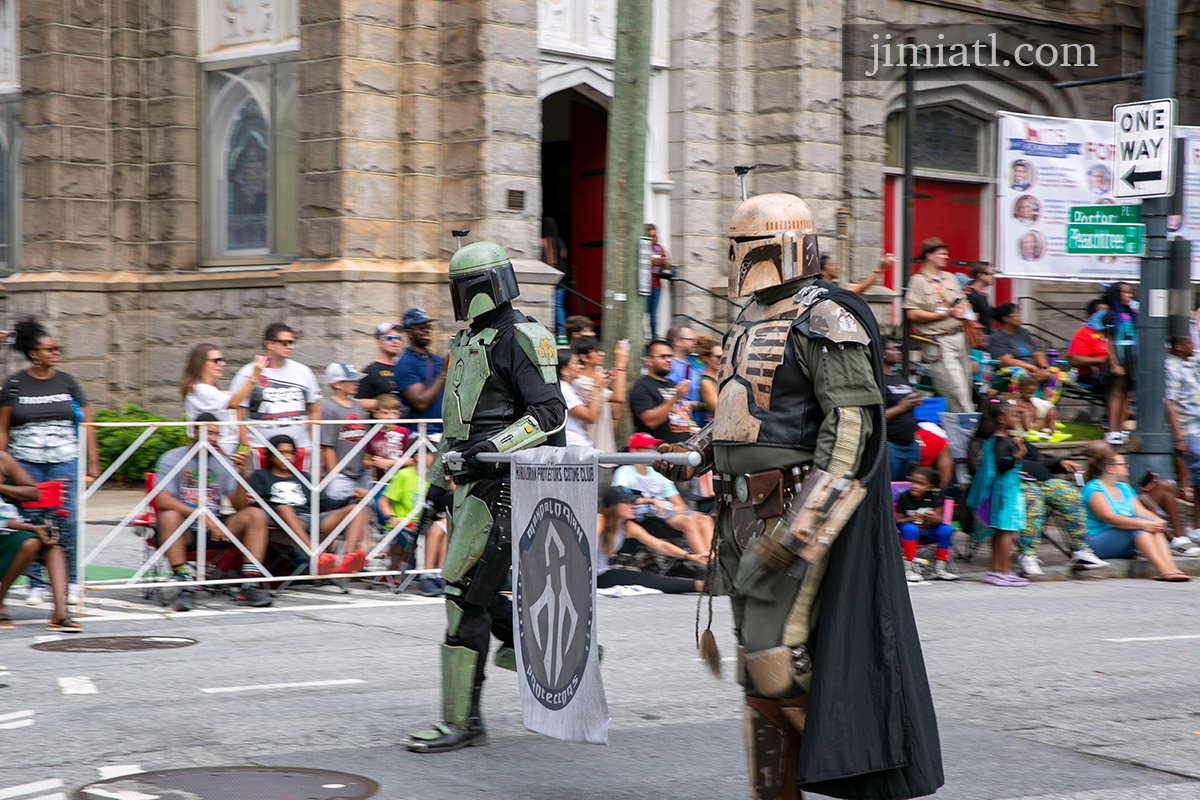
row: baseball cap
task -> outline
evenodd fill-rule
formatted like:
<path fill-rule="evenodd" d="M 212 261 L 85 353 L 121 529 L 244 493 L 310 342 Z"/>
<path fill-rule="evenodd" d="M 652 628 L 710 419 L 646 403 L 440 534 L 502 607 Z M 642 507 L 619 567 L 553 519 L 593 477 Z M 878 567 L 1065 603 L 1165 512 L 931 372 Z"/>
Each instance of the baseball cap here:
<path fill-rule="evenodd" d="M 402 328 L 408 328 L 413 326 L 436 321 L 436 320 L 428 315 L 424 309 L 420 308 L 411 308 L 403 313 L 401 324 Z"/>
<path fill-rule="evenodd" d="M 645 433 L 635 433 L 630 438 L 628 442 L 628 450 L 648 448 L 655 448 L 664 441 Z"/>
<path fill-rule="evenodd" d="M 350 364 L 343 362 L 332 362 L 325 369 L 325 377 L 328 383 L 332 384 L 337 382 L 348 381 L 359 381 L 366 377 L 366 374 L 356 370 Z"/>
<path fill-rule="evenodd" d="M 601 503 L 603 507 L 610 507 L 619 503 L 633 503 L 639 495 L 629 488 L 622 486 L 613 486 L 605 490 L 601 499 Z"/>
<path fill-rule="evenodd" d="M 385 322 L 386 323 L 381 323 L 376 326 L 375 333 L 377 338 L 402 327 L 401 323 L 395 323 Z"/>

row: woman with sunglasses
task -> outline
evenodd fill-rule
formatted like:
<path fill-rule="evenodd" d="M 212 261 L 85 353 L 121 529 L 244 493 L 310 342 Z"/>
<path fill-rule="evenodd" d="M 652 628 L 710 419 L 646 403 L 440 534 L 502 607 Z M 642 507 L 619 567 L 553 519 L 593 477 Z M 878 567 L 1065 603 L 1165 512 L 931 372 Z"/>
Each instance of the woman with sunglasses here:
<path fill-rule="evenodd" d="M 180 390 L 184 400 L 185 418 L 191 422 L 201 414 L 210 413 L 221 422 L 236 422 L 236 408 L 246 399 L 257 382 L 268 362 L 265 356 L 257 356 L 251 366 L 251 380 L 244 383 L 233 393 L 220 389 L 216 382 L 222 377 L 226 362 L 221 350 L 212 344 L 202 343 L 194 346 L 189 354 L 180 383 Z M 232 425 L 221 425 L 218 446 L 228 455 L 232 455 L 236 449 L 239 439 L 237 427 Z"/>
<path fill-rule="evenodd" d="M 68 566 L 68 604 L 78 600 L 78 566 L 75 554 L 76 535 L 75 522 L 75 488 L 79 451 L 79 423 L 93 421 L 85 396 L 72 376 L 58 369 L 62 348 L 43 326 L 34 320 L 24 320 L 15 326 L 13 347 L 30 361 L 29 367 L 8 377 L 0 411 L 0 449 L 7 450 L 32 477 L 35 482 L 60 481 L 64 484 L 64 516 L 60 523 L 60 542 L 66 554 Z M 95 428 L 87 428 L 87 476 L 94 479 L 100 472 Z M 43 598 L 44 587 L 34 579 L 27 602 L 35 604 Z"/>

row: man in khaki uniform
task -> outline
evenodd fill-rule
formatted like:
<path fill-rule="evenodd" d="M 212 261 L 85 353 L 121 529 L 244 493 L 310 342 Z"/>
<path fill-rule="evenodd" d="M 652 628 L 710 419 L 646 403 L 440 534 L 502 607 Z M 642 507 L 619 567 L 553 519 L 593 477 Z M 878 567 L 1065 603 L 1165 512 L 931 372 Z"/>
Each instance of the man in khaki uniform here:
<path fill-rule="evenodd" d="M 936 391 L 944 397 L 949 411 L 959 413 L 975 411 L 971 381 L 972 369 L 962 321 L 970 306 L 965 294 L 954 275 L 944 271 L 949 259 L 949 247 L 937 236 L 921 242 L 918 255 L 923 261 L 921 269 L 910 277 L 903 304 L 908 320 L 917 334 L 936 341 L 940 347 L 940 358 L 929 365 Z"/>

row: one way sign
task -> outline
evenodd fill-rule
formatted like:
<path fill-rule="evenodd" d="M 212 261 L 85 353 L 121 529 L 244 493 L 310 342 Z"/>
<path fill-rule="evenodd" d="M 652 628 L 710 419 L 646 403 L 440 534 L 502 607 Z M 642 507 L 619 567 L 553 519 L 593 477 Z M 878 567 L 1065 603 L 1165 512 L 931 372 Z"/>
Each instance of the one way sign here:
<path fill-rule="evenodd" d="M 1173 98 L 1114 105 L 1113 110 L 1115 154 L 1112 194 L 1117 198 L 1146 198 L 1171 196 L 1174 191 L 1175 156 L 1174 133 L 1176 102 Z"/>

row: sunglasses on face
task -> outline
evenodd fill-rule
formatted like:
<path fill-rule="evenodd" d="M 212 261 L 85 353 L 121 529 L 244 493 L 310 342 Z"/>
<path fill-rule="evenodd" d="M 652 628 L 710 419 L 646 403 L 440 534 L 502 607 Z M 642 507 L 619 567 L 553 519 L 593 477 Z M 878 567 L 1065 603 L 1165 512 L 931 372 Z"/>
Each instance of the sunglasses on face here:
<path fill-rule="evenodd" d="M 33 349 L 39 351 L 54 353 L 61 353 L 63 348 L 60 346 L 55 345 L 55 346 L 38 347 Z"/>
<path fill-rule="evenodd" d="M 269 341 L 285 347 L 291 346 L 295 346 L 297 340 L 293 339 L 285 340 L 275 339 Z"/>
<path fill-rule="evenodd" d="M 401 341 L 403 337 L 399 335 L 386 335 L 377 338 L 383 341 L 393 342 L 396 341 Z"/>
<path fill-rule="evenodd" d="M 222 357 L 218 357 L 216 358 L 211 358 L 207 359 L 210 363 L 219 364 L 226 364 L 226 359 Z"/>

